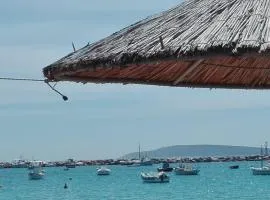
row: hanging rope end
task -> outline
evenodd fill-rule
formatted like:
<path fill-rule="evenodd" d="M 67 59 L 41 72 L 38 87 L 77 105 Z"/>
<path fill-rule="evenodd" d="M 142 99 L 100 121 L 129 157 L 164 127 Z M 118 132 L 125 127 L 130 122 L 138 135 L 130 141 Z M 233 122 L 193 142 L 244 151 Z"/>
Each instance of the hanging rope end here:
<path fill-rule="evenodd" d="M 49 82 L 45 82 L 51 89 L 57 93 L 62 96 L 63 100 L 66 101 L 68 100 L 68 97 L 62 94 L 62 93 L 55 89 L 56 83 L 54 86 L 50 85 L 50 83 Z"/>
<path fill-rule="evenodd" d="M 62 97 L 64 101 L 67 101 L 68 99 L 68 97 L 64 95 Z"/>

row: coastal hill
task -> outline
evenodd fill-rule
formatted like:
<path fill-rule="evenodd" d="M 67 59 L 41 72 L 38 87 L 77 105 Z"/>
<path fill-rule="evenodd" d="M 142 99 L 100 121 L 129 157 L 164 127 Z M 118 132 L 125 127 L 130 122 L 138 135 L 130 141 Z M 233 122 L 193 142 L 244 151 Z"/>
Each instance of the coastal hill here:
<path fill-rule="evenodd" d="M 242 156 L 259 155 L 260 153 L 260 148 L 254 147 L 239 146 L 217 145 L 175 145 L 177 146 L 173 146 L 163 147 L 155 150 L 149 151 L 142 151 L 141 154 L 142 157 L 145 156 L 152 158 L 162 158 L 183 157 L 210 157 L 214 156 L 218 157 L 227 156 Z M 129 159 L 138 158 L 138 152 L 133 152 L 135 153 L 130 153 L 123 156 L 122 158 Z"/>

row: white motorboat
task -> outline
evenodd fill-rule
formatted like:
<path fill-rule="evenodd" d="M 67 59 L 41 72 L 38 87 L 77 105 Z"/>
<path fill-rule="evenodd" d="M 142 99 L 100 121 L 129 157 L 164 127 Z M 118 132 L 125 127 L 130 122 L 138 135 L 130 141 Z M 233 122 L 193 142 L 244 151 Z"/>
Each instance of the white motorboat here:
<path fill-rule="evenodd" d="M 184 164 L 180 164 L 178 168 L 177 166 L 174 170 L 176 175 L 198 175 L 200 170 L 196 168 L 195 168 L 191 165 Z"/>
<path fill-rule="evenodd" d="M 44 175 L 44 170 L 42 170 L 42 163 L 40 162 L 34 162 L 33 161 L 32 166 L 29 173 L 28 172 L 29 179 L 34 180 L 38 180 L 43 178 L 45 174 Z"/>
<path fill-rule="evenodd" d="M 98 168 L 97 171 L 97 175 L 110 175 L 111 171 L 111 170 L 105 167 L 100 167 L 102 168 Z"/>
<path fill-rule="evenodd" d="M 170 180 L 169 176 L 164 172 L 154 173 L 155 172 L 150 173 L 146 173 L 142 172 L 141 175 L 141 179 L 142 177 L 143 182 L 148 183 L 168 183 Z"/>
<path fill-rule="evenodd" d="M 44 177 L 44 173 L 42 172 L 35 172 L 34 170 L 30 172 L 29 172 L 28 176 L 29 174 L 29 179 L 34 180 L 38 180 L 43 178 Z"/>
<path fill-rule="evenodd" d="M 152 166 L 153 165 L 152 161 L 148 158 L 142 158 L 142 159 L 135 161 L 134 162 L 132 165 L 126 165 L 129 167 L 133 167 L 148 166 Z"/>

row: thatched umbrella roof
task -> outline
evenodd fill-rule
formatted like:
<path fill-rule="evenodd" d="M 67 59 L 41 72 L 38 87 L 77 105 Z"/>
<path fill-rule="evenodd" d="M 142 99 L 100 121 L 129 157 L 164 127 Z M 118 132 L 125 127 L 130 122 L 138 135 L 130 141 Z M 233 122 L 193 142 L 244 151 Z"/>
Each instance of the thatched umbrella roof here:
<path fill-rule="evenodd" d="M 252 88 L 259 89 L 270 88 L 270 58 L 269 54 L 270 46 L 270 0 L 188 0 L 174 8 L 156 15 L 147 18 L 117 32 L 106 38 L 77 50 L 43 69 L 44 74 L 49 81 L 67 81 L 105 83 L 135 83 L 172 86 L 238 88 Z"/>

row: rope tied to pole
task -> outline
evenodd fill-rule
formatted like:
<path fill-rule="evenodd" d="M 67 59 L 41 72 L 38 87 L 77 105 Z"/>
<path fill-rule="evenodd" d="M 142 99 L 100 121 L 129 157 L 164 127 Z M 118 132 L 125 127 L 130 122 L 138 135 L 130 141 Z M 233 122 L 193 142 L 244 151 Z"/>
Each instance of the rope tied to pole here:
<path fill-rule="evenodd" d="M 21 78 L 5 77 L 0 77 L 0 80 L 15 81 L 21 81 L 36 82 L 43 82 L 47 84 L 51 89 L 61 96 L 62 96 L 63 100 L 66 101 L 68 100 L 68 97 L 64 95 L 56 89 L 55 88 L 55 87 L 57 83 L 56 81 L 55 85 L 52 86 L 49 81 L 50 80 L 44 79 L 39 79 L 25 78 Z"/>

